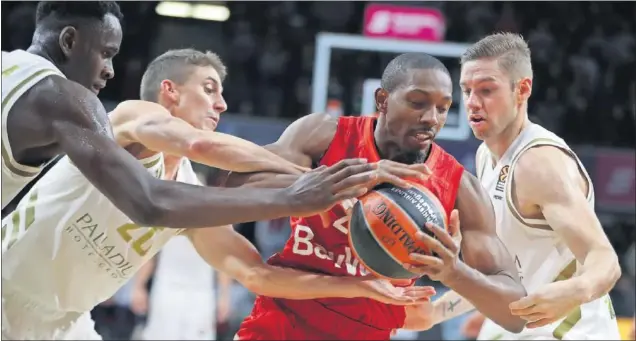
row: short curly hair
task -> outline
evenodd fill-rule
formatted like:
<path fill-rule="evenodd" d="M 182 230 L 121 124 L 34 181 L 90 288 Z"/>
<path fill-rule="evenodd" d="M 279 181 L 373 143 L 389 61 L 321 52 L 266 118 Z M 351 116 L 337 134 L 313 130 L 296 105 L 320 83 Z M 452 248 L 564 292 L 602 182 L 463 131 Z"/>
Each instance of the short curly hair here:
<path fill-rule="evenodd" d="M 425 53 L 406 53 L 398 56 L 391 60 L 384 70 L 381 79 L 381 87 L 387 91 L 392 92 L 404 84 L 404 83 L 408 78 L 409 71 L 415 69 L 434 69 L 439 70 L 450 76 L 449 72 L 445 65 L 438 59 Z"/>
<path fill-rule="evenodd" d="M 45 20 L 49 18 L 53 18 L 59 21 L 71 21 L 77 19 L 95 19 L 102 20 L 108 14 L 114 15 L 120 22 L 123 18 L 123 15 L 118 4 L 114 1 L 42 1 L 38 3 L 36 11 L 36 25 L 40 24 Z"/>

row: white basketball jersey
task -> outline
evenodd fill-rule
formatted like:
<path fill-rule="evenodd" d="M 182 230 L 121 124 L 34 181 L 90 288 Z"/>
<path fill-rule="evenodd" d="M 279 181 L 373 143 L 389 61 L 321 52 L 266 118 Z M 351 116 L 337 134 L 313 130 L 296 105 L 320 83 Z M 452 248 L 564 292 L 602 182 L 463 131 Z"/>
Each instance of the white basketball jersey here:
<path fill-rule="evenodd" d="M 563 140 L 553 133 L 536 124 L 529 124 L 513 142 L 497 163 L 493 166 L 493 157 L 484 143 L 477 150 L 477 174 L 483 186 L 488 192 L 493 204 L 496 216 L 496 228 L 499 236 L 513 256 L 520 278 L 529 294 L 552 282 L 572 278 L 580 267 L 572 253 L 565 243 L 548 225 L 544 219 L 528 219 L 521 216 L 513 204 L 510 182 L 513 178 L 516 162 L 524 152 L 533 147 L 545 145 L 555 146 L 566 152 L 574 158 L 585 175 L 589 185 L 587 196 L 589 205 L 594 208 L 594 193 L 591 180 L 577 156 Z M 479 336 L 479 340 L 498 339 L 541 340 L 556 339 L 591 339 L 602 340 L 620 339 L 612 304 L 607 294 L 598 300 L 582 305 L 565 318 L 550 325 L 534 329 L 525 329 L 519 334 L 510 334 L 490 320 L 486 320 Z"/>
<path fill-rule="evenodd" d="M 214 281 L 213 270 L 199 255 L 187 236 L 178 236 L 169 241 L 161 250 L 154 276 L 153 287 L 163 286 L 181 288 L 188 291 L 200 291 L 211 292 L 214 287 Z"/>
<path fill-rule="evenodd" d="M 4 252 L 2 259 L 3 292 L 8 287 L 53 312 L 88 312 L 97 304 L 111 297 L 126 281 L 130 279 L 143 263 L 155 255 L 169 239 L 180 232 L 176 229 L 137 226 L 87 180 L 68 158 L 64 156 L 27 194 L 13 213 L 2 220 L 2 245 Z M 163 154 L 158 154 L 140 161 L 155 177 L 160 178 L 164 173 Z M 177 174 L 177 181 L 193 184 L 199 183 L 188 159 L 183 159 Z M 4 313 L 20 315 L 21 307 L 8 303 L 3 294 Z"/>
<path fill-rule="evenodd" d="M 144 336 L 145 340 L 216 340 L 216 316 L 215 311 L 216 305 L 214 285 L 214 271 L 199 255 L 187 236 L 178 236 L 173 238 L 163 247 L 158 255 L 158 262 L 155 270 L 152 290 L 150 294 L 150 308 Z"/>
<path fill-rule="evenodd" d="M 29 89 L 46 77 L 53 75 L 65 77 L 59 69 L 49 61 L 42 57 L 22 50 L 16 50 L 11 52 L 2 52 L 2 133 L 1 138 L 2 172 L 2 209 L 6 206 L 25 186 L 39 174 L 43 166 L 35 167 L 21 165 L 14 159 L 9 141 L 7 127 L 7 117 L 15 102 Z"/>

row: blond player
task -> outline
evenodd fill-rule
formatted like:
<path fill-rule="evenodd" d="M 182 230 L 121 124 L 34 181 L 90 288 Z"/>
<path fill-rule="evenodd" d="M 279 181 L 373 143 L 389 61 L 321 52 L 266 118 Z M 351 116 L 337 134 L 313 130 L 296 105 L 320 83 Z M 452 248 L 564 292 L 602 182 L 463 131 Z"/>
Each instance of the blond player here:
<path fill-rule="evenodd" d="M 532 91 L 533 75 L 529 48 L 522 37 L 507 32 L 489 36 L 472 45 L 463 55 L 460 83 L 471 127 L 476 137 L 484 141 L 477 151 L 477 174 L 492 200 L 497 220 L 497 232 L 513 256 L 520 276 L 529 296 L 510 304 L 511 313 L 528 321 L 526 327 L 520 334 L 511 334 L 489 320 L 485 320 L 478 339 L 509 339 L 542 340 L 552 339 L 601 340 L 620 339 L 613 308 L 608 293 L 620 276 L 618 259 L 594 211 L 594 192 L 591 180 L 579 159 L 566 143 L 555 134 L 528 120 L 527 103 Z M 434 302 L 430 322 L 434 324 L 471 310 L 472 306 L 453 291 Z M 478 323 L 476 315 L 468 324 Z"/>
<path fill-rule="evenodd" d="M 14 212 L 2 220 L 3 246 L 7 248 L 2 257 L 2 339 L 98 339 L 89 312 L 98 303 L 110 297 L 150 258 L 170 239 L 180 233 L 190 238 L 201 257 L 236 278 L 249 288 L 259 293 L 292 298 L 324 294 L 324 285 L 345 295 L 371 297 L 395 303 L 411 304 L 415 298 L 430 295 L 426 290 L 404 290 L 374 281 L 342 281 L 337 278 L 326 278 L 323 286 L 310 286 L 321 277 L 264 265 L 254 247 L 228 227 L 181 230 L 158 227 L 143 227 L 135 224 L 87 180 L 69 158 L 65 156 L 23 198 Z M 169 51 L 153 61 L 144 75 L 141 88 L 142 98 L 157 102 L 128 101 L 119 105 L 110 115 L 117 142 L 140 161 L 152 176 L 197 185 L 198 180 L 184 151 L 182 141 L 193 136 L 212 136 L 221 113 L 227 109 L 221 93 L 225 68 L 216 55 L 192 50 Z M 347 176 L 357 172 L 347 167 L 348 160 L 333 167 L 316 170 L 301 176 L 310 187 L 321 189 L 312 195 L 323 193 L 329 198 L 336 197 L 341 190 L 350 192 L 342 198 L 359 195 L 361 188 L 356 185 L 373 186 L 368 179 L 385 180 L 372 174 L 363 174 L 355 179 Z M 226 169 L 259 168 L 240 148 L 226 147 L 195 155 L 197 161 Z M 237 199 L 228 195 L 226 202 L 231 203 Z"/>

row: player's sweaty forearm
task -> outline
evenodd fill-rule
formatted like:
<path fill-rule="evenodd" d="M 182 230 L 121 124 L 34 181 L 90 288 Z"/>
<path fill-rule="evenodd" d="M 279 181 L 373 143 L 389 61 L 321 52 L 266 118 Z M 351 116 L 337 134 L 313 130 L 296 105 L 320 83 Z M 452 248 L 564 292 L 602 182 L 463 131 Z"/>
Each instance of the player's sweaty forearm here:
<path fill-rule="evenodd" d="M 241 174 L 231 173 L 225 185 L 227 187 L 237 187 L 268 188 L 285 188 L 291 185 L 298 179 L 299 175 L 268 173 L 255 173 L 243 175 Z M 237 177 L 232 175 L 237 174 Z"/>
<path fill-rule="evenodd" d="M 210 172 L 208 179 L 209 186 L 214 186 L 231 188 L 238 187 L 265 188 L 271 188 L 276 189 L 285 188 L 291 185 L 298 179 L 299 175 L 293 174 L 285 174 L 269 172 L 254 172 L 248 173 L 232 172 L 216 168 Z"/>
<path fill-rule="evenodd" d="M 578 292 L 581 304 L 587 303 L 595 300 L 610 292 L 620 276 L 621 272 L 616 254 L 613 249 L 600 248 L 596 248 L 589 251 L 582 265 L 579 275 L 578 275 L 564 282 L 570 285 L 574 292 Z"/>
<path fill-rule="evenodd" d="M 267 171 L 295 174 L 299 174 L 307 170 L 252 142 L 227 134 L 196 128 L 180 118 L 174 116 L 164 107 L 156 103 L 141 101 L 126 101 L 119 104 L 109 116 L 119 145 L 125 146 L 134 143 L 139 143 L 148 149 L 173 155 L 183 156 L 200 163 L 232 171 L 246 172 Z"/>
<path fill-rule="evenodd" d="M 261 265 L 263 266 L 252 268 L 249 273 L 244 274 L 240 282 L 250 290 L 260 295 L 271 297 L 291 299 L 313 299 L 338 297 L 343 298 L 350 298 L 355 297 L 354 282 L 351 278 L 323 275 L 304 272 L 292 269 L 273 266 L 266 264 Z"/>
<path fill-rule="evenodd" d="M 174 183 L 157 180 L 152 197 L 156 201 L 154 212 L 150 210 L 147 214 L 154 226 L 162 226 L 172 228 L 193 228 L 209 226 L 213 226 L 279 218 L 296 214 L 290 197 L 284 189 L 226 188 L 216 188 L 212 190 L 206 187 Z"/>
<path fill-rule="evenodd" d="M 278 298 L 297 299 L 309 299 L 333 297 L 353 297 L 355 293 L 355 279 L 309 273 L 297 270 L 278 267 L 264 263 L 259 253 L 253 245 L 230 226 L 213 228 L 189 230 L 185 232 L 192 242 L 199 255 L 211 266 L 235 279 L 255 294 Z"/>
<path fill-rule="evenodd" d="M 200 137 L 191 144 L 193 160 L 205 164 L 212 167 L 216 167 L 232 171 L 245 172 L 267 171 L 274 172 L 294 174 L 300 174 L 307 169 L 294 164 L 254 143 L 226 134 L 215 132 L 202 131 L 197 134 Z"/>

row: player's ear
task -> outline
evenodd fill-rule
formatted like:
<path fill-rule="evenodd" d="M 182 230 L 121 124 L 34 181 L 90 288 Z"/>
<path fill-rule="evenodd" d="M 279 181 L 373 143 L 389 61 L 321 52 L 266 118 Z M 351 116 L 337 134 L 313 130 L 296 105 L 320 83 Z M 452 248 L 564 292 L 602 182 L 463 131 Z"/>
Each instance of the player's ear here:
<path fill-rule="evenodd" d="M 524 102 L 528 100 L 531 95 L 532 91 L 532 79 L 530 78 L 524 77 L 519 81 L 518 86 L 518 90 L 517 94 L 519 103 L 520 102 Z"/>
<path fill-rule="evenodd" d="M 177 88 L 175 83 L 170 80 L 164 79 L 160 84 L 160 96 L 161 96 L 170 100 L 171 102 L 176 103 L 179 101 L 179 92 Z"/>
<path fill-rule="evenodd" d="M 61 31 L 58 38 L 58 42 L 62 52 L 66 58 L 69 58 L 72 53 L 72 50 L 75 45 L 77 37 L 77 31 L 74 27 L 70 26 L 65 26 Z"/>
<path fill-rule="evenodd" d="M 387 109 L 387 103 L 389 95 L 387 91 L 386 90 L 382 88 L 378 88 L 375 92 L 375 99 L 377 111 L 381 113 L 386 113 Z"/>

